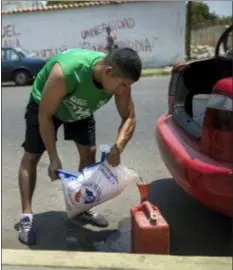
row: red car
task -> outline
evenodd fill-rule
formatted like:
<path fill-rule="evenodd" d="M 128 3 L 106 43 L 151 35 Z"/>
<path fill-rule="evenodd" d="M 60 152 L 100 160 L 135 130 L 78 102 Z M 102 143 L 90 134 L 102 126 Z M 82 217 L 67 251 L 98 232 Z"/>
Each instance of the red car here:
<path fill-rule="evenodd" d="M 215 57 L 207 59 L 186 62 L 186 63 L 177 64 L 173 69 L 169 87 L 168 102 L 169 109 L 167 114 L 160 117 L 156 127 L 156 137 L 158 146 L 162 159 L 175 180 L 185 191 L 205 205 L 228 216 L 233 216 L 233 120 L 232 101 L 233 97 L 232 86 L 232 68 L 233 64 L 232 55 L 232 49 L 220 56 L 220 50 L 232 34 L 233 29 L 231 25 L 221 36 L 216 46 Z M 200 113 L 197 119 L 198 112 L 196 110 L 198 101 L 202 108 L 202 118 Z"/>

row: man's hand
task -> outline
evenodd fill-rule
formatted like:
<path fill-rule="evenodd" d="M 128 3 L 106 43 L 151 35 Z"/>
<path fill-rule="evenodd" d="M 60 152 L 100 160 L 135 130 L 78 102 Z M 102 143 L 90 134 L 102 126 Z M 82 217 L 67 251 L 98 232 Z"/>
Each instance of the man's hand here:
<path fill-rule="evenodd" d="M 51 162 L 48 168 L 48 175 L 51 179 L 51 181 L 57 180 L 58 178 L 57 170 L 60 169 L 62 169 L 62 165 L 60 160 L 61 159 L 57 158 L 53 160 L 51 160 Z"/>
<path fill-rule="evenodd" d="M 120 163 L 120 151 L 115 144 L 111 149 L 111 150 L 107 155 L 107 160 L 110 165 L 114 167 L 118 166 Z"/>

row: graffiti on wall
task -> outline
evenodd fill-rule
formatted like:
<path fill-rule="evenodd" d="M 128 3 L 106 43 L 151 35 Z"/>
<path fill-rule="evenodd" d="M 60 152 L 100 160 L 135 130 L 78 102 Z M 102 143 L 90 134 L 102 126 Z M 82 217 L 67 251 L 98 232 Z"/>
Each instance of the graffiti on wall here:
<path fill-rule="evenodd" d="M 63 45 L 62 46 L 54 48 L 53 47 L 47 48 L 42 48 L 38 50 L 34 50 L 33 53 L 37 56 L 43 58 L 49 58 L 57 54 L 58 53 L 62 52 L 68 49 L 67 46 Z"/>
<path fill-rule="evenodd" d="M 124 18 L 101 23 L 92 27 L 85 29 L 80 32 L 80 37 L 79 42 L 73 47 L 77 47 L 99 51 L 106 52 L 107 42 L 107 38 L 108 34 L 106 30 L 108 28 L 110 28 L 111 34 L 114 38 L 114 42 L 116 43 L 118 47 L 129 47 L 135 50 L 140 53 L 148 53 L 152 52 L 153 48 L 155 47 L 157 38 L 155 37 L 141 37 L 129 39 L 126 32 L 125 38 L 119 37 L 118 39 L 117 35 L 119 32 L 124 31 L 128 29 L 132 29 L 136 27 L 136 22 L 134 18 L 128 17 Z M 23 34 L 17 28 L 15 24 L 8 24 L 2 26 L 2 45 L 12 47 L 21 47 L 21 45 L 25 48 L 28 49 L 26 44 L 22 44 Z M 32 50 L 35 55 L 42 58 L 49 58 L 60 52 L 67 50 L 70 46 L 63 45 L 57 47 L 47 46 L 42 46 L 38 49 Z"/>
<path fill-rule="evenodd" d="M 127 29 L 131 29 L 135 27 L 135 20 L 132 18 L 122 18 L 124 19 L 120 19 L 107 22 L 104 22 L 94 26 L 88 29 L 85 29 L 81 31 L 81 37 L 84 41 L 85 40 L 89 38 L 98 36 L 106 32 L 106 28 L 109 27 L 113 31 L 115 31 Z"/>
<path fill-rule="evenodd" d="M 132 29 L 136 27 L 136 22 L 134 18 L 125 18 L 107 22 L 104 22 L 90 28 L 81 31 L 81 36 L 82 40 L 80 44 L 79 44 L 82 48 L 105 52 L 108 46 L 107 42 L 109 33 L 108 34 L 107 28 L 110 28 L 110 33 L 114 40 L 114 43 L 119 47 L 129 47 L 137 51 L 138 53 L 143 52 L 152 52 L 152 50 L 155 45 L 156 37 L 148 38 L 150 37 L 130 39 L 126 38 L 127 39 L 118 38 L 117 35 L 118 32 L 128 29 Z M 96 42 L 96 37 L 101 36 L 104 41 L 100 42 Z"/>
<path fill-rule="evenodd" d="M 22 34 L 17 28 L 15 24 L 8 24 L 2 26 L 2 35 L 1 33 L 2 41 L 2 46 L 7 47 L 22 47 L 21 40 L 19 39 L 23 36 Z M 33 50 L 32 53 L 39 57 L 44 58 L 49 58 L 58 53 L 63 51 L 67 50 L 67 46 L 63 45 L 60 46 L 56 48 L 48 47 L 47 47 L 36 50 Z M 23 46 L 26 47 L 28 46 Z"/>
<path fill-rule="evenodd" d="M 7 24 L 2 26 L 2 35 L 1 33 L 2 41 L 2 46 L 9 47 L 13 46 L 14 47 L 20 47 L 20 40 L 21 32 L 17 31 L 16 25 L 14 24 Z"/>
<path fill-rule="evenodd" d="M 133 49 L 138 52 L 152 52 L 152 49 L 153 45 L 149 38 L 143 38 L 139 39 L 129 40 L 120 41 L 118 42 L 120 47 L 129 47 Z"/>
<path fill-rule="evenodd" d="M 119 40 L 117 43 L 119 47 L 129 47 L 140 53 L 141 52 L 152 52 L 152 48 L 154 47 L 153 41 L 148 38 L 143 38 L 139 39 L 133 39 L 131 40 L 127 39 L 123 40 Z M 81 42 L 80 45 L 80 47 L 87 49 L 104 52 L 106 51 L 106 43 L 100 43 L 96 44 L 89 42 Z M 155 39 L 157 38 L 152 38 Z"/>

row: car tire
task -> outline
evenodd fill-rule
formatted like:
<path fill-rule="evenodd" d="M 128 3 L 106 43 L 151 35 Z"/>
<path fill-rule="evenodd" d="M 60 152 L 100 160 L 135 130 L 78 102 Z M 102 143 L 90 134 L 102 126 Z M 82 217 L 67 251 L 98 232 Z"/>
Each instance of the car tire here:
<path fill-rule="evenodd" d="M 30 76 L 28 72 L 24 70 L 19 70 L 21 71 L 16 71 L 13 75 L 13 80 L 17 86 L 24 86 L 29 84 L 30 80 Z"/>

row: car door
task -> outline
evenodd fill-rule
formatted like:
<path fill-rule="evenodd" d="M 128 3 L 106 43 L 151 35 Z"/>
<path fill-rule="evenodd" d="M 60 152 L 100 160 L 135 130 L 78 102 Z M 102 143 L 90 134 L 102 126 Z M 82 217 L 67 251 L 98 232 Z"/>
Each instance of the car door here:
<path fill-rule="evenodd" d="M 2 48 L 2 81 L 8 81 L 12 80 L 12 76 L 13 70 L 20 66 L 20 57 L 17 52 L 13 49 L 9 48 Z"/>
<path fill-rule="evenodd" d="M 7 74 L 8 72 L 7 71 L 8 67 L 7 69 L 6 58 L 6 49 L 3 49 L 2 47 L 1 52 L 1 62 L 2 60 L 1 67 L 1 71 L 2 81 L 4 82 L 8 80 L 9 80 Z"/>

